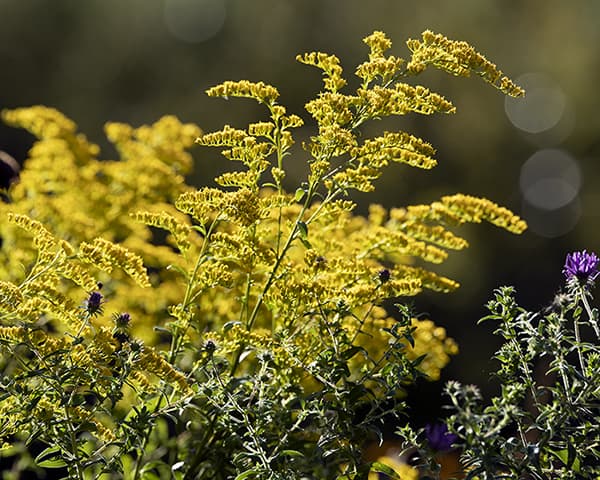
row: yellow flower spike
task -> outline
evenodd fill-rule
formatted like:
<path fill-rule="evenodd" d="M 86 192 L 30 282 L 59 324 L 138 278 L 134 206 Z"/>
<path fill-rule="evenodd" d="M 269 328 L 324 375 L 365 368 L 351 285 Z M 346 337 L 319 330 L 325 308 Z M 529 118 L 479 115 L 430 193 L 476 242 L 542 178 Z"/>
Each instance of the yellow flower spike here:
<path fill-rule="evenodd" d="M 256 122 L 258 123 L 253 123 L 248 126 L 248 131 L 249 135 L 256 137 L 263 137 L 272 138 L 272 133 L 275 127 L 275 125 L 271 122 Z"/>
<path fill-rule="evenodd" d="M 369 207 L 369 215 L 368 217 L 369 223 L 375 226 L 382 226 L 387 218 L 387 211 L 382 205 L 378 204 L 370 204 Z"/>
<path fill-rule="evenodd" d="M 138 359 L 134 367 L 143 373 L 146 372 L 153 374 L 171 386 L 176 386 L 184 393 L 191 393 L 190 387 L 185 376 L 171 365 L 167 360 L 151 347 L 145 345 L 141 351 Z"/>
<path fill-rule="evenodd" d="M 420 293 L 424 286 L 421 279 L 416 277 L 408 278 L 392 279 L 384 283 L 380 288 L 380 295 L 382 299 L 403 296 L 414 296 Z"/>
<path fill-rule="evenodd" d="M 315 119 L 320 124 L 328 127 L 334 124 L 341 126 L 347 125 L 352 120 L 354 115 L 350 107 L 356 102 L 356 97 L 345 95 L 335 92 L 325 92 L 320 94 L 318 98 L 309 102 L 305 106 L 306 109 Z"/>
<path fill-rule="evenodd" d="M 450 40 L 444 36 L 428 30 L 422 33 L 422 40 L 411 39 L 407 41 L 407 46 L 412 52 L 412 57 L 407 66 L 407 70 L 413 73 L 420 73 L 430 64 L 436 67 L 454 75 L 468 77 L 472 73 L 479 75 L 488 83 L 510 96 L 519 97 L 524 95 L 524 90 L 515 84 L 498 69 L 496 65 L 489 61 L 466 42 Z"/>
<path fill-rule="evenodd" d="M 402 83 L 396 83 L 394 90 L 397 95 L 397 100 L 409 111 L 427 115 L 439 112 L 448 114 L 455 113 L 456 109 L 453 104 L 442 96 L 422 86 L 413 86 Z"/>
<path fill-rule="evenodd" d="M 271 118 L 276 122 L 283 118 L 286 112 L 286 108 L 284 106 L 280 105 L 275 105 L 270 107 L 271 114 Z"/>
<path fill-rule="evenodd" d="M 19 287 L 10 282 L 4 281 L 0 281 L 0 309 L 3 311 L 9 311 L 14 309 L 18 305 L 22 303 L 24 299 L 24 297 Z"/>
<path fill-rule="evenodd" d="M 301 117 L 298 116 L 294 114 L 287 116 L 282 116 L 281 119 L 281 128 L 285 130 L 285 129 L 294 128 L 298 128 L 304 125 L 304 122 Z"/>
<path fill-rule="evenodd" d="M 431 290 L 443 292 L 447 293 L 456 290 L 460 285 L 458 282 L 421 268 L 408 265 L 396 265 L 393 269 L 393 276 L 397 276 L 401 277 L 406 276 L 410 278 L 416 278 L 420 281 L 423 288 L 427 288 Z"/>
<path fill-rule="evenodd" d="M 384 53 L 392 47 L 392 41 L 388 38 L 384 32 L 380 31 L 374 31 L 372 34 L 364 38 L 363 42 L 370 47 L 369 59 L 372 60 L 383 57 Z"/>
<path fill-rule="evenodd" d="M 252 98 L 263 104 L 270 105 L 275 104 L 276 100 L 279 96 L 279 93 L 275 87 L 261 82 L 256 83 L 245 80 L 239 81 L 226 81 L 219 85 L 212 87 L 206 91 L 207 95 L 211 97 L 221 97 L 227 99 L 230 97 L 241 97 Z"/>
<path fill-rule="evenodd" d="M 257 143 L 254 137 L 246 137 L 242 145 L 232 147 L 231 149 L 222 151 L 223 156 L 229 160 L 242 162 L 251 169 L 260 173 L 266 169 L 269 163 L 263 160 L 276 151 L 273 145 L 266 143 Z"/>
<path fill-rule="evenodd" d="M 101 326 L 95 333 L 93 339 L 94 350 L 95 349 L 102 353 L 103 358 L 110 358 L 115 352 L 119 348 L 119 344 L 113 336 L 111 329 L 105 326 Z"/>
<path fill-rule="evenodd" d="M 110 443 L 115 442 L 117 438 L 110 428 L 106 427 L 103 423 L 94 416 L 94 413 L 87 410 L 81 407 L 73 407 L 70 409 L 74 418 L 83 422 L 89 422 L 93 424 L 95 429 L 94 434 L 98 439 L 105 443 Z"/>
<path fill-rule="evenodd" d="M 108 140 L 115 144 L 122 144 L 126 142 L 130 141 L 133 136 L 134 132 L 134 128 L 128 124 L 116 122 L 107 122 L 104 127 L 104 131 Z"/>
<path fill-rule="evenodd" d="M 118 267 L 130 276 L 139 286 L 146 287 L 150 287 L 150 282 L 141 258 L 124 247 L 113 243 L 102 238 L 97 238 L 90 242 L 82 242 L 79 247 L 79 258 L 85 262 L 94 265 L 101 270 L 110 273 L 114 267 Z"/>
<path fill-rule="evenodd" d="M 386 167 L 389 161 L 398 162 L 425 169 L 430 169 L 437 165 L 437 161 L 433 157 L 435 150 L 430 144 L 418 138 L 403 132 L 385 132 L 383 136 L 367 140 L 361 145 L 355 148 L 350 151 L 351 156 L 358 159 L 362 159 L 378 167 Z"/>
<path fill-rule="evenodd" d="M 323 70 L 324 80 L 324 86 L 325 90 L 335 93 L 346 85 L 346 81 L 342 77 L 343 70 L 340 64 L 340 60 L 337 56 L 319 52 L 311 52 L 296 56 L 296 60 L 307 65 L 311 65 Z"/>
<path fill-rule="evenodd" d="M 261 176 L 261 172 L 250 170 L 246 171 L 226 172 L 215 178 L 215 182 L 219 185 L 225 187 L 231 187 L 244 188 L 254 190 L 258 188 L 259 181 Z"/>
<path fill-rule="evenodd" d="M 76 134 L 76 126 L 74 122 L 55 109 L 43 106 L 33 106 L 26 108 L 21 108 L 13 110 L 2 110 L 2 120 L 8 125 L 21 127 L 29 131 L 39 139 L 61 139 L 65 140 L 75 155 L 79 162 L 84 163 L 99 153 L 99 146 L 89 143 L 84 135 Z"/>
<path fill-rule="evenodd" d="M 379 77 L 384 84 L 390 82 L 398 73 L 404 63 L 403 59 L 392 56 L 385 58 L 374 58 L 357 66 L 355 74 L 364 81 L 363 86 L 365 86 L 369 84 Z"/>
<path fill-rule="evenodd" d="M 205 134 L 202 136 L 197 138 L 195 142 L 200 145 L 207 146 L 240 146 L 248 136 L 247 131 L 233 128 L 226 124 L 221 130 Z"/>
<path fill-rule="evenodd" d="M 521 233 L 527 228 L 527 224 L 519 217 L 506 208 L 502 207 L 487 199 L 460 194 L 442 197 L 441 202 L 451 212 L 459 216 L 464 221 L 478 223 L 485 220 L 495 225 L 503 228 L 512 233 Z"/>
<path fill-rule="evenodd" d="M 182 252 L 186 252 L 191 246 L 189 239 L 192 229 L 190 225 L 168 213 L 163 211 L 158 213 L 144 212 L 141 211 L 130 214 L 131 217 L 138 221 L 148 225 L 166 230 L 172 234 L 177 246 Z"/>
<path fill-rule="evenodd" d="M 317 137 L 312 137 L 312 143 L 321 145 L 321 154 L 328 158 L 340 156 L 352 150 L 357 144 L 356 136 L 350 131 L 335 124 L 330 124 L 332 125 L 321 126 Z"/>
<path fill-rule="evenodd" d="M 59 138 L 76 132 L 76 124 L 55 109 L 43 106 L 36 106 L 27 108 L 20 108 L 13 110 L 2 110 L 2 118 L 4 122 L 10 125 L 17 125 L 28 130 L 34 135 L 39 138 Z"/>
<path fill-rule="evenodd" d="M 37 353 L 43 357 L 60 350 L 64 348 L 69 344 L 69 340 L 63 337 L 58 338 L 49 336 L 48 334 L 40 330 L 31 330 L 24 327 L 12 327 L 0 326 L 0 339 L 6 341 L 17 344 L 26 343 L 30 344 L 37 352 Z"/>
<path fill-rule="evenodd" d="M 174 116 L 167 114 L 151 125 L 143 125 L 136 129 L 126 124 L 111 122 L 105 124 L 105 131 L 107 138 L 113 142 L 121 155 L 122 159 L 135 163 L 142 157 L 146 157 L 144 164 L 151 157 L 167 166 L 173 171 L 180 173 L 190 173 L 192 166 L 192 157 L 186 151 L 202 133 L 199 127 L 193 124 L 183 124 Z"/>
<path fill-rule="evenodd" d="M 439 225 L 432 226 L 417 222 L 406 222 L 400 227 L 404 232 L 409 234 L 413 238 L 426 241 L 447 249 L 457 250 L 461 250 L 468 247 L 468 242 L 463 238 L 456 235 Z"/>
<path fill-rule="evenodd" d="M 415 330 L 412 335 L 414 340 L 414 347 L 407 344 L 407 354 L 409 358 L 416 359 L 422 355 L 426 355 L 418 367 L 431 380 L 438 380 L 442 369 L 450 362 L 450 355 L 454 355 L 458 353 L 458 348 L 454 340 L 446 336 L 446 331 L 441 327 L 437 327 L 433 321 L 427 319 L 423 320 L 413 319 L 411 323 Z"/>
<path fill-rule="evenodd" d="M 58 245 L 58 241 L 54 237 L 41 223 L 28 217 L 28 216 L 19 214 L 9 213 L 8 216 L 8 221 L 13 224 L 32 234 L 34 246 L 42 253 L 54 253 Z"/>
<path fill-rule="evenodd" d="M 22 342 L 26 337 L 28 330 L 23 327 L 0 326 L 0 339 L 3 340 L 18 343 Z"/>
<path fill-rule="evenodd" d="M 58 273 L 65 278 L 69 279 L 74 283 L 87 291 L 91 291 L 96 287 L 97 281 L 83 266 L 78 264 L 73 261 L 68 262 L 64 262 L 57 266 L 57 273 Z"/>

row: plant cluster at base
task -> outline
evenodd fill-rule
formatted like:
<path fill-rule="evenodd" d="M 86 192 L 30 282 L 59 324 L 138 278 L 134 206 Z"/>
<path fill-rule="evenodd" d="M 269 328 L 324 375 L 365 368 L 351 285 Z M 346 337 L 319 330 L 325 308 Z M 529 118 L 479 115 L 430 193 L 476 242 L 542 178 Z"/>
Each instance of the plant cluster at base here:
<path fill-rule="evenodd" d="M 485 403 L 476 386 L 462 386 L 455 382 L 448 383 L 446 389 L 452 403 L 453 414 L 447 423 L 456 436 L 454 446 L 461 446 L 467 479 L 489 480 L 501 478 L 562 479 L 597 480 L 600 476 L 600 339 L 598 324 L 598 309 L 590 306 L 591 290 L 598 272 L 598 256 L 584 251 L 567 255 L 564 270 L 566 286 L 546 309 L 536 312 L 529 311 L 518 305 L 513 287 L 501 287 L 487 306 L 491 313 L 481 320 L 498 322 L 496 333 L 503 338 L 503 344 L 494 357 L 500 365 L 496 375 L 502 386 L 500 393 Z"/>
<path fill-rule="evenodd" d="M 517 234 L 527 227 L 520 218 L 492 201 L 461 194 L 448 195 L 430 204 L 390 209 L 373 204 L 367 217 L 356 215 L 349 191 L 370 191 L 391 161 L 426 169 L 436 166 L 432 145 L 402 130 L 364 139 L 359 128 L 366 122 L 391 115 L 453 113 L 454 106 L 439 94 L 407 82 L 430 65 L 463 77 L 473 73 L 507 94 L 520 96 L 523 92 L 469 45 L 427 32 L 408 43 L 412 55 L 409 61 L 385 54 L 392 42 L 379 31 L 364 40 L 370 49 L 368 60 L 355 69 L 362 83 L 354 93 L 341 93 L 346 83 L 338 57 L 313 51 L 297 59 L 322 71 L 325 89 L 305 106 L 317 125 L 316 134 L 302 142 L 303 153 L 293 150 L 294 134 L 305 121 L 277 103 L 278 90 L 261 82 L 229 81 L 208 90 L 208 96 L 253 98 L 266 109 L 266 118 L 243 129 L 228 126 L 209 134 L 169 116 L 136 129 L 124 124 L 108 123 L 105 132 L 120 154 L 120 160 L 99 160 L 99 149 L 76 131 L 76 125 L 52 108 L 38 107 L 3 111 L 4 122 L 30 130 L 37 138 L 18 181 L 5 194 L 0 225 L 0 435 L 5 455 L 26 454 L 23 445 L 47 446 L 30 464 L 31 468 L 63 468 L 70 479 L 190 479 L 305 478 L 332 479 L 366 478 L 370 471 L 392 472 L 381 463 L 367 461 L 362 453 L 365 442 L 380 439 L 383 418 L 403 416 L 405 388 L 421 377 L 436 379 L 458 347 L 442 327 L 414 315 L 402 299 L 428 289 L 450 292 L 459 284 L 434 272 L 429 265 L 443 263 L 449 251 L 465 248 L 468 242 L 450 230 L 464 223 L 486 221 Z M 188 148 L 194 143 L 222 149 L 223 156 L 239 166 L 215 178 L 216 187 L 192 188 L 183 179 L 192 167 Z M 307 179 L 287 189 L 287 162 L 294 157 L 309 158 Z"/>

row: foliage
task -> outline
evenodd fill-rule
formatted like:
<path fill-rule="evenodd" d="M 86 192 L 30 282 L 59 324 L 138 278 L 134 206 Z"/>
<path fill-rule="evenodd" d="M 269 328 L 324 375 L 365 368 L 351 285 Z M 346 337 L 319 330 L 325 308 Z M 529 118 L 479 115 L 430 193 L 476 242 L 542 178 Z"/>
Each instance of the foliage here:
<path fill-rule="evenodd" d="M 38 107 L 2 112 L 6 123 L 26 128 L 38 137 L 19 181 L 5 194 L 10 201 L 2 206 L 0 267 L 1 435 L 7 454 L 22 451 L 21 442 L 47 445 L 34 461 L 41 468 L 64 468 L 69 478 L 183 479 L 268 478 L 366 478 L 370 470 L 386 469 L 363 458 L 361 446 L 381 435 L 379 428 L 383 416 L 403 414 L 402 389 L 421 375 L 434 379 L 458 347 L 431 320 L 418 320 L 400 300 L 426 288 L 449 292 L 459 285 L 421 265 L 444 262 L 449 251 L 465 248 L 468 243 L 446 227 L 485 220 L 518 234 L 525 229 L 524 221 L 489 200 L 457 194 L 423 205 L 387 210 L 374 204 L 367 218 L 354 214 L 348 191 L 369 191 L 390 161 L 428 169 L 436 164 L 432 145 L 405 132 L 385 132 L 376 138 L 362 138 L 358 128 L 366 122 L 390 115 L 448 113 L 455 111 L 450 101 L 422 86 L 404 82 L 430 65 L 464 77 L 474 73 L 510 96 L 523 92 L 470 46 L 429 32 L 407 43 L 413 55 L 408 62 L 385 54 L 392 42 L 379 31 L 364 39 L 370 49 L 368 60 L 355 68 L 361 84 L 354 94 L 340 93 L 345 83 L 338 58 L 314 51 L 297 59 L 323 70 L 324 90 L 305 106 L 317 124 L 317 133 L 302 145 L 305 153 L 293 151 L 293 133 L 304 121 L 277 103 L 278 90 L 261 82 L 228 81 L 208 90 L 209 97 L 250 97 L 265 107 L 269 118 L 240 129 L 229 127 L 202 136 L 199 128 L 168 117 L 138 129 L 122 124 L 108 124 L 105 131 L 121 156 L 119 161 L 98 160 L 98 148 L 76 132 L 75 124 L 53 109 Z M 215 179 L 216 187 L 191 188 L 182 179 L 192 166 L 187 149 L 196 137 L 199 145 L 219 147 L 226 158 L 241 165 Z M 289 193 L 284 187 L 287 161 L 308 156 L 308 178 Z M 382 308 L 385 301 L 397 302 L 395 313 Z"/>
<path fill-rule="evenodd" d="M 455 411 L 448 424 L 459 438 L 457 443 L 462 444 L 464 462 L 468 473 L 466 478 L 491 479 L 505 478 L 534 479 L 598 479 L 600 474 L 600 336 L 597 308 L 591 308 L 593 279 L 598 275 L 598 257 L 584 251 L 568 255 L 564 271 L 567 277 L 566 288 L 557 294 L 549 307 L 537 312 L 530 312 L 517 304 L 514 288 L 506 287 L 497 290 L 494 299 L 487 304 L 491 314 L 481 319 L 498 321 L 497 332 L 505 341 L 494 357 L 501 363 L 497 375 L 501 383 L 501 392 L 485 407 L 479 390 L 473 386 L 462 386 L 452 381 L 446 387 Z"/>

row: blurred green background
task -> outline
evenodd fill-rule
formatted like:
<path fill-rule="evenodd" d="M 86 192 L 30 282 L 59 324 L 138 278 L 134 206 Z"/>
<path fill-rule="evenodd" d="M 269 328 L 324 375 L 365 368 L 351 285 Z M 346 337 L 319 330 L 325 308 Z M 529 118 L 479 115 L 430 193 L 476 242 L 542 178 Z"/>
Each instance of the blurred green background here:
<path fill-rule="evenodd" d="M 459 112 L 452 116 L 398 117 L 369 129 L 403 129 L 428 140 L 438 149 L 439 166 L 429 173 L 394 164 L 379 181 L 376 193 L 356 196 L 362 213 L 372 201 L 390 207 L 432 201 L 442 195 L 460 192 L 487 197 L 521 214 L 532 228 L 519 237 L 483 224 L 462 229 L 472 247 L 455 255 L 438 270 L 460 281 L 463 288 L 451 295 L 427 294 L 414 300 L 418 310 L 426 312 L 460 342 L 461 352 L 446 371 L 445 377 L 484 385 L 495 365 L 489 358 L 497 346 L 492 325 L 475 326 L 494 287 L 508 283 L 517 286 L 521 303 L 534 310 L 548 302 L 562 283 L 561 269 L 566 252 L 576 249 L 600 250 L 597 203 L 600 147 L 600 51 L 600 0 L 503 0 L 404 1 L 400 0 L 33 0 L 0 0 L 0 109 L 42 104 L 57 108 L 78 123 L 80 130 L 102 146 L 104 159 L 116 155 L 104 139 L 102 124 L 109 120 L 139 124 L 152 122 L 170 112 L 211 132 L 226 123 L 240 127 L 265 117 L 254 101 L 225 101 L 206 98 L 205 89 L 226 79 L 262 80 L 279 88 L 283 105 L 307 118 L 302 106 L 321 88 L 320 73 L 294 61 L 295 54 L 316 49 L 340 56 L 348 78 L 368 52 L 361 39 L 376 29 L 385 31 L 394 42 L 392 53 L 406 57 L 405 40 L 429 29 L 472 44 L 527 90 L 527 98 L 511 102 L 477 78 L 459 79 L 431 70 L 418 80 L 453 101 Z M 215 151 L 196 148 L 193 184 L 204 185 L 228 165 Z M 1 125 L 0 147 L 22 162 L 33 139 L 26 133 Z M 428 387 L 433 397 L 440 385 Z"/>

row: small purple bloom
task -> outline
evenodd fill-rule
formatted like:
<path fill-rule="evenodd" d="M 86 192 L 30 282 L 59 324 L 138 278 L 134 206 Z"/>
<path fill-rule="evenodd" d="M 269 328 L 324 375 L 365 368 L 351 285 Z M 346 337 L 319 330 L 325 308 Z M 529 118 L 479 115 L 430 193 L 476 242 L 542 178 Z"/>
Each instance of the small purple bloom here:
<path fill-rule="evenodd" d="M 459 438 L 454 434 L 449 432 L 445 423 L 436 423 L 434 424 L 427 424 L 425 427 L 425 432 L 429 445 L 433 450 L 442 452 L 451 450 L 454 444 Z"/>
<path fill-rule="evenodd" d="M 95 291 L 90 294 L 86 303 L 86 308 L 89 314 L 92 315 L 99 313 L 101 313 L 102 303 L 103 297 L 101 293 L 97 291 Z"/>
<path fill-rule="evenodd" d="M 584 251 L 567 254 L 563 272 L 568 280 L 575 278 L 583 282 L 594 281 L 599 274 L 599 266 L 600 260 L 595 253 L 588 253 L 585 249 Z"/>
<path fill-rule="evenodd" d="M 117 327 L 120 328 L 127 328 L 129 325 L 131 318 L 129 313 L 126 312 L 118 314 L 115 318 L 115 322 Z"/>

